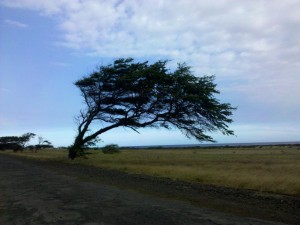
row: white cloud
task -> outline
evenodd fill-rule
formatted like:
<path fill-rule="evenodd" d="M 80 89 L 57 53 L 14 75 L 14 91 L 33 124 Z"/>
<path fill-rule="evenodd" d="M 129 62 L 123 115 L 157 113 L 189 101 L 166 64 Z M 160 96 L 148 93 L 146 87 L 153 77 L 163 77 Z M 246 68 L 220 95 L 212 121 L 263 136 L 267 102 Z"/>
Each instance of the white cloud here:
<path fill-rule="evenodd" d="M 115 58 L 124 56 L 166 58 L 176 61 L 187 61 L 199 75 L 206 74 L 216 74 L 220 79 L 232 81 L 232 85 L 227 87 L 231 92 L 235 91 L 244 92 L 249 99 L 268 103 L 287 101 L 291 104 L 295 100 L 290 96 L 300 96 L 299 82 L 300 60 L 300 2 L 296 0 L 275 1 L 259 0 L 255 1 L 221 0 L 216 3 L 209 0 L 196 1 L 192 0 L 155 0 L 151 1 L 129 0 L 122 1 L 118 0 L 107 1 L 103 0 L 45 0 L 41 1 L 31 0 L 2 0 L 1 3 L 7 6 L 36 10 L 43 15 L 55 17 L 61 34 L 61 41 L 59 45 L 82 51 L 89 55 Z"/>
<path fill-rule="evenodd" d="M 4 19 L 4 23 L 6 23 L 6 24 L 20 28 L 28 28 L 28 25 L 20 22 L 18 21 L 6 19 L 5 21 Z"/>
<path fill-rule="evenodd" d="M 52 62 L 50 63 L 52 66 L 61 67 L 68 67 L 71 65 L 69 63 L 59 62 Z"/>

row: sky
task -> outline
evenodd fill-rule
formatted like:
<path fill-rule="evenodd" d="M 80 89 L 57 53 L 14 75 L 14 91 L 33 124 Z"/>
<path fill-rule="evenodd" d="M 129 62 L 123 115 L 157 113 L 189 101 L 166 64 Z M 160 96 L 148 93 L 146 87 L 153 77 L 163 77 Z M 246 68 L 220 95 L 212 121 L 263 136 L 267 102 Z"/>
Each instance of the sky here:
<path fill-rule="evenodd" d="M 76 0 L 0 0 L 0 136 L 19 135 L 28 132 L 33 132 L 49 140 L 56 146 L 66 146 L 71 145 L 76 134 L 76 124 L 73 119 L 85 105 L 74 82 L 92 72 L 100 65 L 105 65 L 120 57 L 133 57 L 137 61 L 155 61 L 163 59 L 170 59 L 169 68 L 173 68 L 178 63 L 187 62 L 196 76 L 215 75 L 217 87 L 221 94 L 216 97 L 222 102 L 227 102 L 239 108 L 233 114 L 233 123 L 229 126 L 235 132 L 235 136 L 225 136 L 217 132 L 211 134 L 218 143 L 271 142 L 300 141 L 300 0 L 220 0 L 216 1 L 206 0 Z M 188 144 L 198 144 L 196 140 L 187 138 L 177 130 L 151 129 L 142 129 L 139 134 L 125 128 L 118 128 L 101 135 L 101 145 L 114 143 L 122 146 Z"/>

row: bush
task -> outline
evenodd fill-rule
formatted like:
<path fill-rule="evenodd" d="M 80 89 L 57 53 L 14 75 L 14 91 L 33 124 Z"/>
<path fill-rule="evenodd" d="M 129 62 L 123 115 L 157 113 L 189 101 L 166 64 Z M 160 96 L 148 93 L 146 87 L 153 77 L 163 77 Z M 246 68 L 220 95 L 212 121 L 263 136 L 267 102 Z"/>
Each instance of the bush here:
<path fill-rule="evenodd" d="M 109 154 L 120 153 L 120 149 L 118 145 L 114 144 L 110 144 L 112 145 L 107 145 L 102 148 L 102 152 L 105 154 Z"/>

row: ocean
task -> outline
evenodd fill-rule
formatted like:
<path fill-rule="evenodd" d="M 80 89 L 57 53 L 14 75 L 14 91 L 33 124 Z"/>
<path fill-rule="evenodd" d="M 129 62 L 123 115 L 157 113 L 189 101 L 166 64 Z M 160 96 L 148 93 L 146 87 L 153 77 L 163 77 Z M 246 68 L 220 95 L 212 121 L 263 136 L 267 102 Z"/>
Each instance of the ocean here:
<path fill-rule="evenodd" d="M 137 148 L 141 149 L 146 149 L 150 148 L 151 149 L 155 149 L 160 148 L 158 149 L 165 148 L 199 148 L 204 147 L 202 148 L 215 147 L 240 147 L 259 146 L 269 146 L 288 145 L 300 145 L 300 141 L 295 141 L 291 142 L 261 142 L 241 143 L 218 143 L 198 144 L 192 144 L 172 145 L 157 145 L 137 146 L 120 146 L 123 148 L 130 148 L 137 149 Z"/>

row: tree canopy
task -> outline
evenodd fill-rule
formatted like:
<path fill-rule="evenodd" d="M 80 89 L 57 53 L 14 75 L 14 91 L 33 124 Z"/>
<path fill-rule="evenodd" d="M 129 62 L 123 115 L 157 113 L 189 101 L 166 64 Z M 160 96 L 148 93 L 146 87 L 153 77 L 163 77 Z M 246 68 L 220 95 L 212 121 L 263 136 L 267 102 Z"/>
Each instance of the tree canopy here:
<path fill-rule="evenodd" d="M 33 133 L 26 133 L 20 136 L 8 136 L 0 137 L 0 150 L 2 150 L 11 149 L 16 151 L 20 150 L 22 151 L 27 143 L 31 140 L 30 139 L 34 137 L 36 135 Z"/>
<path fill-rule="evenodd" d="M 167 69 L 167 61 L 158 61 L 151 64 L 148 62 L 136 62 L 131 58 L 121 58 L 106 66 L 102 66 L 88 76 L 82 78 L 75 83 L 82 95 L 86 108 L 82 110 L 77 118 L 78 126 L 78 134 L 69 152 L 69 157 L 74 158 L 78 156 L 81 149 L 87 144 L 92 142 L 102 133 L 121 126 L 126 127 L 138 132 L 138 128 L 151 127 L 159 128 L 160 127 L 169 129 L 174 128 L 178 129 L 189 138 L 193 137 L 200 141 L 215 141 L 206 133 L 220 131 L 225 135 L 233 135 L 233 131 L 229 129 L 228 125 L 232 122 L 231 116 L 234 109 L 229 103 L 222 103 L 214 96 L 219 93 L 214 82 L 214 76 L 204 76 L 200 77 L 193 75 L 190 67 L 186 63 L 178 64 L 177 68 L 173 71 Z M 99 121 L 102 126 L 93 132 L 90 131 L 91 123 Z"/>

